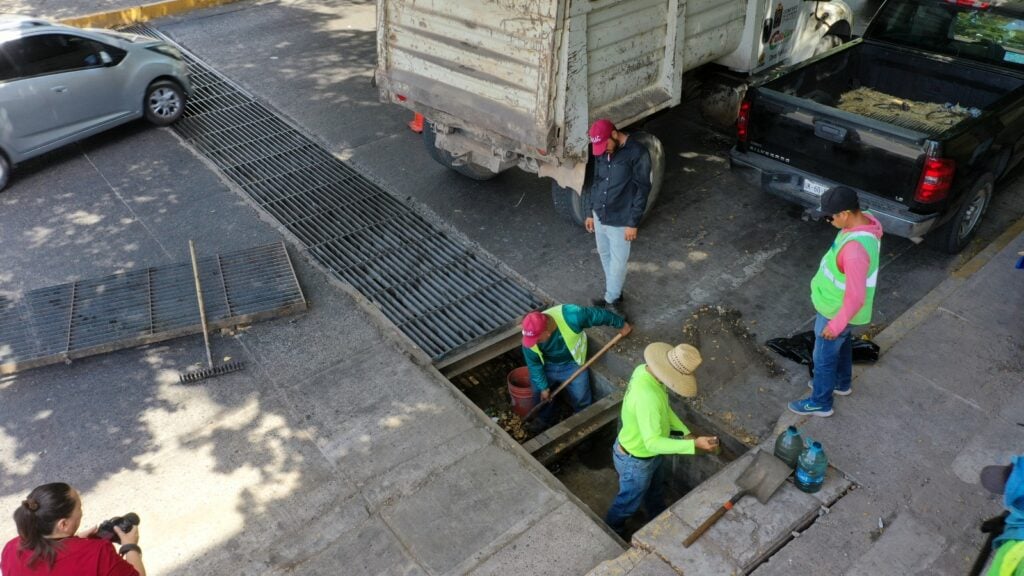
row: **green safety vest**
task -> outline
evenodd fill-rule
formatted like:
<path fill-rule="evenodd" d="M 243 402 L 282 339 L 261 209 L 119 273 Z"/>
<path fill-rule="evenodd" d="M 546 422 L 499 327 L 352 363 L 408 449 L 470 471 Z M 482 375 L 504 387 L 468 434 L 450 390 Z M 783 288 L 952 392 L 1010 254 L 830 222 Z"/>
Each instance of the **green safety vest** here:
<path fill-rule="evenodd" d="M 581 366 L 585 363 L 587 352 L 587 339 L 586 334 L 574 332 L 568 325 L 565 320 L 562 309 L 562 305 L 558 305 L 544 311 L 543 313 L 555 320 L 558 329 L 574 361 Z M 538 345 L 536 344 L 529 349 L 535 352 L 544 364 L 544 359 Z"/>
<path fill-rule="evenodd" d="M 1024 541 L 1009 541 L 1000 546 L 986 576 L 1015 576 L 1021 573 L 1021 569 L 1024 568 Z"/>
<path fill-rule="evenodd" d="M 868 324 L 871 319 L 874 295 L 877 282 L 880 246 L 880 241 L 874 234 L 865 231 L 849 232 L 840 231 L 828 252 L 822 258 L 818 270 L 811 282 L 811 298 L 816 311 L 831 320 L 841 309 L 846 286 L 845 275 L 839 270 L 837 259 L 839 252 L 847 242 L 854 241 L 861 244 L 869 255 L 870 265 L 866 285 L 865 301 L 860 309 L 848 323 L 855 325 Z"/>

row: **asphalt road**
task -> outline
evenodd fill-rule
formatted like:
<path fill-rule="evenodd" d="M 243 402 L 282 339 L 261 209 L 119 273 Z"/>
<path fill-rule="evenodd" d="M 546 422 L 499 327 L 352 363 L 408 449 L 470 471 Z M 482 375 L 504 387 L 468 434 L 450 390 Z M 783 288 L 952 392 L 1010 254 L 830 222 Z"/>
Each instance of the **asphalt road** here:
<path fill-rule="evenodd" d="M 397 196 L 417 204 L 502 261 L 557 301 L 585 303 L 602 292 L 603 280 L 591 235 L 560 220 L 551 207 L 549 182 L 514 169 L 488 182 L 472 182 L 436 164 L 426 154 L 420 137 L 407 129 L 408 111 L 380 102 L 370 81 L 375 61 L 374 7 L 372 2 L 306 3 L 242 3 L 158 22 L 161 30 L 295 122 L 302 129 Z M 684 324 L 702 304 L 737 311 L 757 342 L 807 329 L 813 316 L 806 285 L 834 231 L 826 223 L 802 221 L 794 208 L 743 184 L 729 169 L 725 154 L 733 139 L 704 125 L 691 101 L 637 126 L 660 137 L 668 153 L 665 184 L 655 210 L 642 227 L 632 253 L 626 287 L 627 311 L 638 332 L 618 350 L 627 363 L 639 362 L 648 341 L 680 341 Z M 166 137 L 150 161 L 127 162 L 107 149 L 153 136 L 134 124 L 21 166 L 9 190 L 1 194 L 0 254 L 9 265 L 0 277 L 0 291 L 14 292 L 159 262 L 182 252 L 183 241 L 170 248 L 145 241 L 130 213 L 138 207 L 117 195 L 117 181 L 146 181 L 154 209 L 173 210 L 182 185 L 192 190 L 198 180 L 217 180 L 216 173 L 198 171 L 179 158 L 188 154 L 176 140 Z M 883 242 L 883 263 L 873 330 L 890 322 L 1024 213 L 1020 182 L 1003 183 L 975 244 L 960 256 L 949 256 L 892 236 Z M 770 380 L 758 366 L 718 372 L 709 364 L 710 372 L 730 379 L 704 408 L 711 413 L 739 409 L 751 417 L 739 427 L 757 436 L 771 425 L 783 402 L 803 393 L 801 368 Z M 39 205 L 35 188 L 65 190 L 59 207 Z M 85 206 L 76 191 L 84 186 L 111 189 Z M 52 250 L 62 265 L 39 267 L 40 255 Z M 132 254 L 114 253 L 114 246 L 128 246 Z"/>
<path fill-rule="evenodd" d="M 370 81 L 375 61 L 374 6 L 364 3 L 331 5 L 238 3 L 228 8 L 189 15 L 159 24 L 161 30 L 296 122 L 326 146 L 400 198 L 406 198 L 433 213 L 558 301 L 585 303 L 602 292 L 603 278 L 591 235 L 560 220 L 551 207 L 550 182 L 514 169 L 486 182 L 470 181 L 436 164 L 425 152 L 421 138 L 405 126 L 411 114 L 396 106 L 380 103 Z M 626 285 L 627 313 L 639 331 L 618 351 L 631 363 L 641 361 L 643 347 L 652 340 L 679 341 L 684 323 L 703 304 L 738 311 L 757 342 L 809 329 L 813 314 L 806 287 L 822 252 L 836 232 L 825 222 L 804 222 L 792 206 L 745 185 L 729 169 L 726 155 L 732 136 L 714 131 L 701 120 L 691 101 L 636 126 L 660 137 L 667 151 L 666 181 L 655 210 L 642 227 L 632 252 Z M 872 330 L 877 330 L 902 313 L 1024 212 L 1020 182 L 1002 185 L 974 245 L 958 256 L 949 256 L 892 236 L 884 240 L 881 278 Z M 716 382 L 722 389 L 702 407 L 709 412 L 738 411 L 751 416 L 738 427 L 756 436 L 768 429 L 785 401 L 804 393 L 802 368 L 771 380 L 759 366 L 734 370 L 713 370 L 711 374 L 723 374 L 734 382 Z"/>

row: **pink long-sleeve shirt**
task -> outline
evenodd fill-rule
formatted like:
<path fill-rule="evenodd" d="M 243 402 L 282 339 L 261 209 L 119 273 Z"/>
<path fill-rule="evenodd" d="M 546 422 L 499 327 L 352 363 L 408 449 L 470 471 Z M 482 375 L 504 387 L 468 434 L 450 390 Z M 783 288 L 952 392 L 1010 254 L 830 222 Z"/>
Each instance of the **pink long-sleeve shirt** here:
<path fill-rule="evenodd" d="M 855 241 L 850 241 L 845 244 L 837 256 L 837 265 L 839 269 L 845 276 L 846 287 L 841 308 L 828 324 L 827 328 L 834 334 L 838 334 L 846 328 L 850 320 L 859 312 L 865 301 L 867 276 L 870 269 L 870 260 L 866 251 L 860 243 Z M 870 213 L 863 213 L 872 222 L 868 224 L 851 228 L 847 232 L 867 231 L 881 239 L 883 233 L 881 225 Z"/>

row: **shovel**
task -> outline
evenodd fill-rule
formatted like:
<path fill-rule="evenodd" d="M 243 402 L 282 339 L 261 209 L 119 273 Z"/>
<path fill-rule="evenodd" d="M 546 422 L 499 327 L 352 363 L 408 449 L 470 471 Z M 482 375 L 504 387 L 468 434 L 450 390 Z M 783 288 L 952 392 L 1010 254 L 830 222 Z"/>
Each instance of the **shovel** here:
<path fill-rule="evenodd" d="M 736 484 L 739 490 L 735 495 L 706 520 L 683 542 L 683 546 L 687 548 L 712 526 L 746 494 L 753 493 L 761 503 L 765 504 L 784 482 L 792 472 L 791 468 L 778 458 L 771 454 L 758 450 L 752 461 L 736 480 Z"/>

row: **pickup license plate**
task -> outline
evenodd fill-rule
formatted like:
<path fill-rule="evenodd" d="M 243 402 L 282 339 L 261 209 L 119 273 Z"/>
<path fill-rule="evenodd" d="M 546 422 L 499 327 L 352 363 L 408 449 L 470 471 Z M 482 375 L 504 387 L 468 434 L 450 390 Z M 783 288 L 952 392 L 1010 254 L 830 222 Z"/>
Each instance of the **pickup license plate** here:
<path fill-rule="evenodd" d="M 828 189 L 827 185 L 805 178 L 802 185 L 803 191 L 812 194 L 816 196 L 820 196 Z"/>

